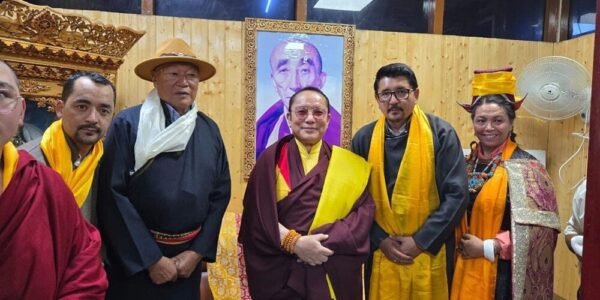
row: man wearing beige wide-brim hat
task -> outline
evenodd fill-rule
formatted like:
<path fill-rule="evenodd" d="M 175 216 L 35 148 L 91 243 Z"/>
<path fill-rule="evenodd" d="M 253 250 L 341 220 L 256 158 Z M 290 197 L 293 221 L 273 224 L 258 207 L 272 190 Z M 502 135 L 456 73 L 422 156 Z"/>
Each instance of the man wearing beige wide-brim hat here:
<path fill-rule="evenodd" d="M 198 109 L 195 103 L 199 82 L 207 80 L 215 74 L 215 67 L 197 56 L 192 48 L 181 39 L 170 39 L 161 45 L 155 55 L 137 65 L 134 72 L 141 78 L 153 82 L 154 88 L 146 97 L 143 104 L 126 109 L 116 116 L 106 138 L 104 160 L 100 169 L 98 212 L 99 224 L 106 243 L 107 257 L 106 267 L 109 278 L 108 299 L 199 299 L 200 261 L 211 262 L 215 261 L 217 240 L 222 218 L 230 198 L 230 174 L 224 145 L 217 124 Z"/>

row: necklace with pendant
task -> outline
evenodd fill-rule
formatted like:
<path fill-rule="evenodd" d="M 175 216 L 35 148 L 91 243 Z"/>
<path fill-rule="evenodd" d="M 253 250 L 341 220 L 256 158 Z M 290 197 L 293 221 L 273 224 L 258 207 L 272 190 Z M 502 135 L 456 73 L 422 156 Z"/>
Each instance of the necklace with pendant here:
<path fill-rule="evenodd" d="M 478 193 L 481 189 L 487 180 L 493 176 L 495 171 L 497 167 L 501 162 L 501 156 L 502 155 L 498 154 L 487 164 L 483 170 L 479 171 L 475 171 L 479 161 L 479 158 L 471 159 L 467 165 L 467 169 L 468 187 L 470 193 Z M 486 172 L 489 168 L 490 172 Z"/>

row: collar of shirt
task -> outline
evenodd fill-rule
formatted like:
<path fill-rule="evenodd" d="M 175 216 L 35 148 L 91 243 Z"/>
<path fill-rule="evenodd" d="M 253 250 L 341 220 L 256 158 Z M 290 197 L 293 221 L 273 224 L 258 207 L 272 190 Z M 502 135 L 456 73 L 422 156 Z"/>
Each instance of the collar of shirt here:
<path fill-rule="evenodd" d="M 73 167 L 73 169 L 76 169 L 81 163 L 85 157 L 87 157 L 93 148 L 93 146 L 85 155 L 81 156 L 77 147 L 70 137 L 65 133 L 64 134 L 65 138 L 70 149 L 71 153 L 71 159 Z"/>
<path fill-rule="evenodd" d="M 305 173 L 307 175 L 318 162 L 320 152 L 322 144 L 322 140 L 312 146 L 309 152 L 302 143 L 296 139 L 293 139 L 296 141 Z"/>
<path fill-rule="evenodd" d="M 168 119 L 167 123 L 170 124 L 174 122 L 179 118 L 182 116 L 177 112 L 175 108 L 165 101 L 161 99 L 161 103 L 165 109 L 165 115 Z"/>
<path fill-rule="evenodd" d="M 410 116 L 407 121 L 403 124 L 399 130 L 395 130 L 391 127 L 387 121 L 386 120 L 385 127 L 385 138 L 388 139 L 399 138 L 404 136 L 408 134 L 409 125 L 410 121 Z"/>

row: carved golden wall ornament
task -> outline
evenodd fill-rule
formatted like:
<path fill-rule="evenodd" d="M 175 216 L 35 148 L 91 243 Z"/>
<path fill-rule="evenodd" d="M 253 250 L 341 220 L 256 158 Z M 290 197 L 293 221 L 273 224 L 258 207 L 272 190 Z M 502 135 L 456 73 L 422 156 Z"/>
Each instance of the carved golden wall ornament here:
<path fill-rule="evenodd" d="M 122 62 L 122 58 L 139 39 L 143 36 L 144 32 L 131 29 L 127 27 L 120 27 L 116 28 L 112 25 L 106 25 L 99 23 L 93 23 L 86 17 L 74 15 L 62 14 L 46 6 L 37 6 L 18 0 L 11 0 L 0 3 L 0 35 L 5 40 L 12 40 L 20 44 L 24 49 L 32 45 L 43 45 L 43 47 L 28 48 L 33 54 L 44 55 L 71 56 L 91 62 L 98 60 L 104 62 L 111 60 L 116 69 Z M 18 45 L 3 43 L 2 48 L 18 47 Z M 55 53 L 61 48 L 69 51 L 62 53 Z"/>
<path fill-rule="evenodd" d="M 26 98 L 29 100 L 35 101 L 38 107 L 42 108 L 46 108 L 49 112 L 55 112 L 55 107 L 57 103 L 60 99 L 60 97 L 36 97 L 34 98 Z"/>
<path fill-rule="evenodd" d="M 21 82 L 21 92 L 28 100 L 35 101 L 39 107 L 43 107 L 52 112 L 61 95 L 63 82 L 73 73 L 84 70 L 98 72 L 115 84 L 117 71 L 126 54 L 145 32 L 132 29 L 94 22 L 83 16 L 61 13 L 49 7 L 33 5 L 19 0 L 5 0 L 0 3 L 0 60 L 4 61 L 14 70 Z"/>
<path fill-rule="evenodd" d="M 32 80 L 21 80 L 20 83 L 20 88 L 22 93 L 25 94 L 34 94 L 39 92 L 46 91 L 50 90 L 50 87 L 43 85 L 36 81 Z"/>

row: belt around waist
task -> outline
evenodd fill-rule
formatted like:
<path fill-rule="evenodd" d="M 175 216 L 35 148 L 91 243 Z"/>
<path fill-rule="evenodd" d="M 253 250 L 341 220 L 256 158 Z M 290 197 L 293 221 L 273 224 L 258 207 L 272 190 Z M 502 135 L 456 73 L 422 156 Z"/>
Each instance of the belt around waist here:
<path fill-rule="evenodd" d="M 150 231 L 157 242 L 162 244 L 171 245 L 177 245 L 185 243 L 190 241 L 196 237 L 201 231 L 201 227 L 199 227 L 192 231 L 181 233 L 173 234 L 158 232 L 160 231 L 150 230 Z"/>

